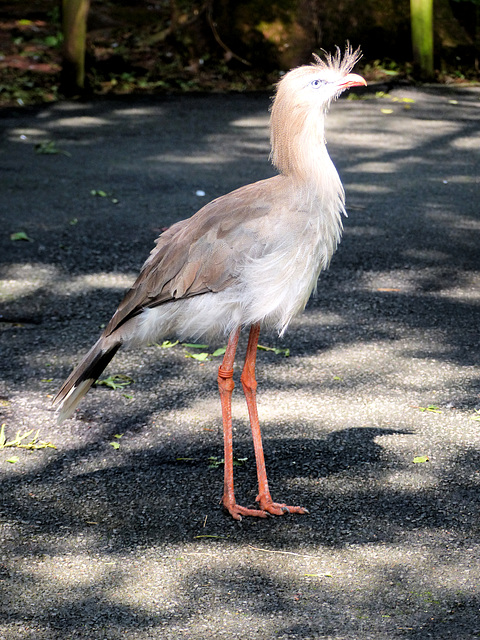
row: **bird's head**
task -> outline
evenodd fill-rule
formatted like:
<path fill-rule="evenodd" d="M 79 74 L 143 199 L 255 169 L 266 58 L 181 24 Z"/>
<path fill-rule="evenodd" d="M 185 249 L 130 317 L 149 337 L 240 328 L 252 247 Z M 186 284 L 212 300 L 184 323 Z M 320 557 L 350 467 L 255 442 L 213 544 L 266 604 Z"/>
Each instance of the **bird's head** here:
<path fill-rule="evenodd" d="M 343 56 L 338 46 L 335 55 L 325 54 L 323 59 L 314 54 L 315 62 L 310 65 L 301 66 L 288 72 L 279 82 L 271 110 L 271 138 L 273 163 L 283 172 L 289 172 L 285 162 L 292 153 L 287 153 L 288 146 L 292 152 L 296 145 L 305 144 L 304 135 L 311 139 L 320 137 L 323 143 L 323 118 L 332 100 L 336 99 L 345 90 L 351 87 L 366 85 L 366 81 L 359 75 L 350 72 L 361 56 L 360 50 L 353 51 L 348 44 Z"/>
<path fill-rule="evenodd" d="M 315 61 L 312 65 L 306 65 L 293 69 L 284 76 L 277 85 L 277 91 L 274 103 L 286 101 L 293 108 L 302 106 L 309 109 L 319 109 L 326 110 L 332 100 L 338 97 L 345 89 L 355 86 L 367 85 L 366 81 L 359 75 L 349 73 L 361 56 L 360 50 L 353 51 L 348 44 L 343 57 L 338 46 L 335 55 L 325 54 L 323 59 L 313 53 Z"/>

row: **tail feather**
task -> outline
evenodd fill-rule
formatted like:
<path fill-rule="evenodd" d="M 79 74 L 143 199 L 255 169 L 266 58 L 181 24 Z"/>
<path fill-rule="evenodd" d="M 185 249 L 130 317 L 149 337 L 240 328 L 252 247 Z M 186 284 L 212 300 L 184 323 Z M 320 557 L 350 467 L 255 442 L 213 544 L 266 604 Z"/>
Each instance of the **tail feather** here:
<path fill-rule="evenodd" d="M 59 405 L 57 411 L 57 420 L 59 424 L 71 416 L 84 396 L 92 385 L 98 378 L 111 360 L 121 345 L 120 341 L 113 343 L 109 340 L 102 337 L 97 342 L 73 371 L 63 385 L 56 396 L 53 401 L 53 405 Z"/>

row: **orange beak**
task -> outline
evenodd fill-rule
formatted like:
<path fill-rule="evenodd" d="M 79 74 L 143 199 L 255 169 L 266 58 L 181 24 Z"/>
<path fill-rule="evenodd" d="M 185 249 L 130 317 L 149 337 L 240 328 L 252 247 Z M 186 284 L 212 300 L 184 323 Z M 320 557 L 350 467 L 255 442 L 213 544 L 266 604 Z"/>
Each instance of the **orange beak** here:
<path fill-rule="evenodd" d="M 365 79 L 359 75 L 355 74 L 348 74 L 340 81 L 339 81 L 337 86 L 342 89 L 346 89 L 355 86 L 366 86 L 367 84 Z"/>

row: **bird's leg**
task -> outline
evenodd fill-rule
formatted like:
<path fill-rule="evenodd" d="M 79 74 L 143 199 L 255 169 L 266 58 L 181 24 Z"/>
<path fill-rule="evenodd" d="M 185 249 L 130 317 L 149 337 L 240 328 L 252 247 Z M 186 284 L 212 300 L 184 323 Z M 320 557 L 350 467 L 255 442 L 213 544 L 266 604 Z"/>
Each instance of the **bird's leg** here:
<path fill-rule="evenodd" d="M 308 513 L 306 509 L 297 506 L 293 507 L 282 503 L 274 503 L 271 497 L 268 484 L 259 422 L 256 401 L 256 391 L 257 383 L 255 377 L 255 369 L 257 348 L 260 330 L 260 324 L 258 323 L 251 326 L 244 367 L 241 376 L 242 384 L 247 403 L 253 439 L 256 460 L 259 492 L 256 499 L 262 511 L 267 512 L 273 515 L 281 515 L 285 513 L 297 513 L 301 514 Z"/>
<path fill-rule="evenodd" d="M 224 438 L 224 491 L 222 501 L 224 508 L 237 520 L 241 520 L 243 515 L 262 517 L 267 517 L 267 513 L 257 509 L 248 509 L 236 504 L 234 492 L 233 471 L 233 448 L 231 402 L 231 398 L 234 387 L 233 374 L 233 367 L 236 350 L 240 334 L 240 326 L 230 334 L 225 354 L 222 363 L 219 368 L 218 375 L 218 383 L 219 387 L 222 411 Z"/>

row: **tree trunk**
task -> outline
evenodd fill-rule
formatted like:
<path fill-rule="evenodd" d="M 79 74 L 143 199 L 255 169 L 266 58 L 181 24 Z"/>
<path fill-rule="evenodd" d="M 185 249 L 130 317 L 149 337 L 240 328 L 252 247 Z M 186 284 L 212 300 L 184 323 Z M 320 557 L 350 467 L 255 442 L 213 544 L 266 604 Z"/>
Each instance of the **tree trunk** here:
<path fill-rule="evenodd" d="M 411 27 L 414 68 L 423 80 L 432 79 L 434 74 L 433 55 L 433 0 L 410 0 L 411 16 Z"/>
<path fill-rule="evenodd" d="M 62 89 L 65 94 L 69 95 L 73 95 L 83 91 L 85 87 L 85 61 L 86 39 L 86 26 L 88 13 L 90 4 L 90 0 L 62 0 L 62 25 L 64 37 L 62 77 Z"/>

